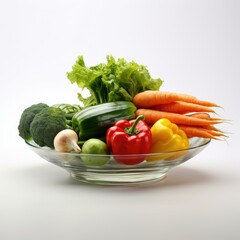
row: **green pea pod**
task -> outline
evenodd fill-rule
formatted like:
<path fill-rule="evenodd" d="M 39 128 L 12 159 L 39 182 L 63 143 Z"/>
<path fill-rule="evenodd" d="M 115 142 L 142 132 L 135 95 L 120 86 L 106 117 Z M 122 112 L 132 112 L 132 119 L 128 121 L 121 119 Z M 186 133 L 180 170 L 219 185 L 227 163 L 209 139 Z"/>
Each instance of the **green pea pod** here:
<path fill-rule="evenodd" d="M 80 110 L 81 110 L 81 106 L 74 104 L 74 105 L 62 103 L 58 104 L 56 104 L 51 107 L 53 107 L 61 109 L 65 114 L 66 118 L 70 120 L 71 120 L 74 114 Z"/>

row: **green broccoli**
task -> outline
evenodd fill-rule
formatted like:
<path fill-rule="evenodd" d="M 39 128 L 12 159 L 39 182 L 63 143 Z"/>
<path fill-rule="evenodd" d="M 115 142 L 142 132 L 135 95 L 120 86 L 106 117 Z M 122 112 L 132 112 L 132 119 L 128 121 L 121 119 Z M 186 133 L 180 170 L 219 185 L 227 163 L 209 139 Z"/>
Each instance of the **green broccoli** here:
<path fill-rule="evenodd" d="M 37 103 L 39 104 L 35 104 L 29 107 L 24 110 L 21 116 L 20 121 L 18 126 L 19 136 L 26 140 L 30 138 L 31 137 L 30 130 L 30 125 L 34 118 L 36 114 L 40 112 L 43 109 L 47 107 L 48 107 L 48 105 L 44 103 Z"/>
<path fill-rule="evenodd" d="M 50 107 L 42 109 L 42 111 L 35 115 L 35 116 L 30 126 L 30 132 L 33 139 L 39 146 L 47 146 L 51 148 L 54 148 L 54 139 L 58 132 L 67 128 L 68 128 L 67 121 L 65 114 L 61 109 L 53 107 Z"/>

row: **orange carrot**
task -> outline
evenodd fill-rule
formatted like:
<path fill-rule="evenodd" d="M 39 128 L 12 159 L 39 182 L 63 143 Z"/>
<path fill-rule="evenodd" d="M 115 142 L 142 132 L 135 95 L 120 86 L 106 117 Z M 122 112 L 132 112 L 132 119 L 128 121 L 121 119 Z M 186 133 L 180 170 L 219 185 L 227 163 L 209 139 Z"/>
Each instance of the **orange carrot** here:
<path fill-rule="evenodd" d="M 156 106 L 160 104 L 164 104 L 171 103 L 175 101 L 181 101 L 198 104 L 200 105 L 212 107 L 218 107 L 218 105 L 214 103 L 207 101 L 200 100 L 195 97 L 191 95 L 178 93 L 162 91 L 156 91 L 148 90 L 139 93 L 135 95 L 133 99 L 133 103 L 138 107 L 145 108 L 150 108 L 154 106 Z"/>
<path fill-rule="evenodd" d="M 171 103 L 165 104 L 161 104 L 154 107 L 153 108 L 153 109 L 161 111 L 176 113 L 187 114 L 185 113 L 196 112 L 215 112 L 211 107 L 200 105 L 199 104 L 191 103 L 180 101 L 176 101 Z"/>
<path fill-rule="evenodd" d="M 214 124 L 221 123 L 221 120 L 211 120 L 203 119 L 187 116 L 182 114 L 166 112 L 156 110 L 148 109 L 137 109 L 137 110 L 135 114 L 137 115 L 135 116 L 144 115 L 145 119 L 145 122 L 148 124 L 153 124 L 158 120 L 162 118 L 166 118 L 170 120 L 171 122 L 176 124 L 193 125 L 201 125 L 199 126 L 205 125 L 209 125 Z"/>
<path fill-rule="evenodd" d="M 222 131 L 216 130 L 207 129 L 208 132 L 214 136 L 221 137 L 227 137 L 227 135 L 225 135 Z"/>
<path fill-rule="evenodd" d="M 230 121 L 225 119 L 212 117 L 207 113 L 201 112 L 203 113 L 197 113 L 187 114 L 187 116 L 195 117 L 198 118 L 205 119 L 209 120 L 218 121 L 222 123 L 225 122 L 226 122 Z"/>
<path fill-rule="evenodd" d="M 217 128 L 212 124 L 210 125 L 202 125 L 201 127 L 207 130 L 217 131 L 218 132 L 223 132 L 221 130 Z"/>
<path fill-rule="evenodd" d="M 187 114 L 187 116 L 195 117 L 197 118 L 210 120 L 223 121 L 221 122 L 225 121 L 220 118 L 215 118 L 211 117 L 208 113 L 202 112 L 198 112 L 200 113 L 196 112 L 198 113 Z M 210 130 L 213 130 L 218 132 L 222 132 L 221 130 L 217 128 L 212 124 L 210 125 L 204 125 L 200 127 Z"/>
<path fill-rule="evenodd" d="M 225 135 L 221 132 L 216 131 L 212 130 L 208 130 L 204 128 L 196 126 L 190 126 L 182 125 L 178 125 L 179 128 L 184 131 L 189 138 L 194 137 L 211 138 L 211 139 L 220 140 L 220 137 L 226 137 L 226 135 Z"/>
<path fill-rule="evenodd" d="M 210 114 L 206 112 L 197 112 L 193 113 L 190 113 L 186 115 L 189 116 L 203 119 L 214 120 L 224 120 L 220 118 L 215 118 L 214 116 L 214 118 L 210 116 Z"/>
<path fill-rule="evenodd" d="M 207 119 L 210 120 L 211 118 L 211 117 L 208 113 L 202 112 L 198 112 L 194 113 L 188 114 L 188 116 L 199 118 L 203 119 Z"/>

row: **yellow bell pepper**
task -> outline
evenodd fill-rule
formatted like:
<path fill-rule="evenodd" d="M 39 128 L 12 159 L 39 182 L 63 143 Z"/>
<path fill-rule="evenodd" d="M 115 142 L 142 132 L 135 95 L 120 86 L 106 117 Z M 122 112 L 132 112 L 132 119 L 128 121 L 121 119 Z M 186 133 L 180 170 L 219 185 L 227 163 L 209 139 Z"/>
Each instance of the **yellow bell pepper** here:
<path fill-rule="evenodd" d="M 149 161 L 153 161 L 163 159 L 171 160 L 169 159 L 175 159 L 185 154 L 186 154 L 187 151 L 182 151 L 172 153 L 174 151 L 182 150 L 190 148 L 189 147 L 189 141 L 185 133 L 185 132 L 178 128 L 178 126 L 167 119 L 163 118 L 159 120 L 151 127 L 152 139 L 151 148 L 150 152 L 153 153 L 160 153 L 164 152 L 164 154 L 161 154 L 157 156 L 152 156 L 147 159 Z"/>

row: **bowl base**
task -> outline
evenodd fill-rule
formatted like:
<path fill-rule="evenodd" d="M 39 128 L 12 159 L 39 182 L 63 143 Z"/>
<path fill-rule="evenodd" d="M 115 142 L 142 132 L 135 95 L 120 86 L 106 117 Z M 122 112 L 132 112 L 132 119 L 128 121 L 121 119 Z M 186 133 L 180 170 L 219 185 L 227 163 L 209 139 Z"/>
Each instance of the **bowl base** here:
<path fill-rule="evenodd" d="M 110 173 L 106 173 L 78 172 L 71 172 L 71 177 L 76 180 L 79 181 L 86 183 L 102 185 L 129 185 L 138 184 L 149 183 L 163 180 L 167 175 L 167 173 L 166 172 L 160 173 L 159 172 L 155 173 L 149 173 L 143 176 L 142 174 L 136 173 L 129 174 L 123 173 L 114 174 Z"/>
<path fill-rule="evenodd" d="M 104 185 L 126 185 L 150 183 L 159 181 L 166 177 L 166 173 L 172 168 L 181 164 L 192 158 L 200 152 L 210 143 L 211 139 L 199 138 L 190 138 L 190 148 L 186 150 L 182 150 L 165 153 L 164 152 L 149 154 L 140 154 L 118 155 L 116 156 L 109 154 L 104 155 L 100 154 L 87 154 L 71 152 L 60 152 L 44 147 L 40 147 L 33 141 L 25 141 L 31 149 L 42 158 L 55 165 L 63 168 L 69 172 L 73 178 L 79 181 L 88 183 Z M 120 159 L 124 161 L 129 161 L 140 157 L 146 159 L 146 160 L 138 164 L 133 165 L 121 164 L 114 159 Z M 103 159 L 105 164 L 101 166 Z"/>

